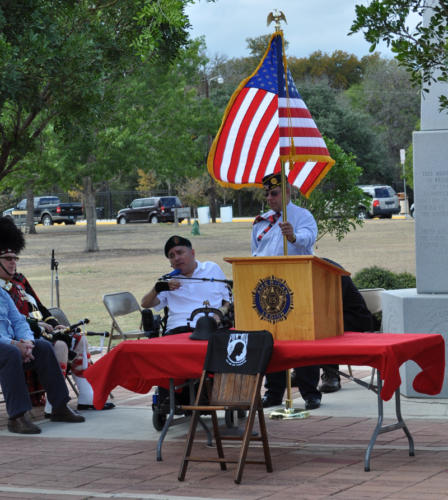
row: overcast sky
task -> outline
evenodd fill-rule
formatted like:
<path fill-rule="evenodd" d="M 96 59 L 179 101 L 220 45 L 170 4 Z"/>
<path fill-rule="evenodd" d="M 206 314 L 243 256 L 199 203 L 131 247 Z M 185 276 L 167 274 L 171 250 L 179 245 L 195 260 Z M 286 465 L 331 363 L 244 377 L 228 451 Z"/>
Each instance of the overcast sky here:
<path fill-rule="evenodd" d="M 217 54 L 233 57 L 249 56 L 245 38 L 274 33 L 273 23 L 267 28 L 266 21 L 269 12 L 276 8 L 284 13 L 288 24 L 281 23 L 285 37 L 289 43 L 288 56 L 305 57 L 317 50 L 331 54 L 335 50 L 339 49 L 354 54 L 359 58 L 369 53 L 369 45 L 360 34 L 349 36 L 347 34 L 355 17 L 355 4 L 368 4 L 369 0 L 218 0 L 214 3 L 210 3 L 205 0 L 196 0 L 195 4 L 187 7 L 186 11 L 192 25 L 191 34 L 193 38 L 205 35 L 208 53 L 212 57 Z M 381 45 L 378 50 L 385 57 L 393 57 L 386 45 Z"/>

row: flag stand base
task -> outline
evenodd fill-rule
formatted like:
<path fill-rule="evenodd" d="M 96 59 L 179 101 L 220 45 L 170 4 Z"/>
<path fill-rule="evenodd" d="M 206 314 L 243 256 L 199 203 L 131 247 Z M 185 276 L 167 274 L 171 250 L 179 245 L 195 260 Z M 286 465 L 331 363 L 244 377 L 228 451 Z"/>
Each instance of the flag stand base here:
<path fill-rule="evenodd" d="M 303 419 L 308 418 L 310 414 L 309 411 L 301 408 L 292 408 L 292 400 L 286 400 L 286 407 L 281 409 L 272 411 L 269 416 L 270 419 L 278 420 L 299 419 Z"/>

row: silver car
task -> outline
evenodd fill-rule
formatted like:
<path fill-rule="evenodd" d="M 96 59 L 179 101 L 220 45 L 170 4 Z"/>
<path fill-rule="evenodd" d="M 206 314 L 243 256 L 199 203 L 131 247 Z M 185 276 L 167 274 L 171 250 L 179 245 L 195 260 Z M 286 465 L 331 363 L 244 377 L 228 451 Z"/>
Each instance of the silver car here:
<path fill-rule="evenodd" d="M 358 218 L 369 218 L 377 216 L 384 218 L 391 218 L 393 214 L 397 214 L 400 213 L 400 208 L 399 199 L 395 191 L 391 186 L 385 185 L 360 185 L 359 187 L 371 200 L 369 206 L 361 205 L 358 208 Z"/>

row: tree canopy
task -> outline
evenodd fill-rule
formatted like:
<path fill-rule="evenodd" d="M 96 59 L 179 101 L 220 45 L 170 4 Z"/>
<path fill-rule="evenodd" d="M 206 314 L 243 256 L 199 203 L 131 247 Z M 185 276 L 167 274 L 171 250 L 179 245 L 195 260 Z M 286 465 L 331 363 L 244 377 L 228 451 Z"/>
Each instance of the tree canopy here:
<path fill-rule="evenodd" d="M 67 130 L 76 122 L 88 123 L 98 118 L 98 106 L 103 100 L 105 82 L 131 72 L 141 59 L 173 58 L 187 39 L 188 20 L 183 13 L 184 0 L 163 0 L 156 2 L 141 0 L 130 2 L 122 0 L 99 1 L 94 3 L 70 0 L 4 0 L 0 7 L 0 179 L 15 170 L 25 168 L 25 164 L 19 162 L 24 156 L 38 147 L 37 139 L 49 123 L 54 123 L 54 131 Z"/>
<path fill-rule="evenodd" d="M 448 0 L 436 0 L 429 2 L 425 0 L 371 0 L 368 5 L 356 5 L 356 17 L 351 27 L 351 33 L 363 32 L 365 39 L 371 43 L 370 52 L 374 51 L 380 41 L 384 41 L 389 46 L 399 62 L 410 74 L 413 83 L 427 91 L 429 86 L 436 81 L 448 82 L 448 68 L 447 63 L 448 51 L 446 21 L 448 17 Z M 408 15 L 412 13 L 423 16 L 425 9 L 429 10 L 429 21 L 426 25 L 421 21 L 411 28 L 408 23 Z M 444 95 L 439 99 L 443 108 L 448 108 L 448 96 Z"/>
<path fill-rule="evenodd" d="M 204 40 L 190 41 L 187 34 L 188 22 L 182 9 L 189 0 L 135 0 L 104 0 L 93 3 L 71 0 L 25 0 L 21 2 L 5 0 L 0 7 L 0 177 L 3 187 L 14 187 L 16 194 L 50 189 L 56 185 L 64 192 L 74 189 L 83 194 L 87 213 L 88 250 L 97 249 L 96 241 L 89 239 L 89 230 L 95 227 L 95 191 L 106 185 L 139 190 L 142 196 L 151 195 L 153 190 L 176 191 L 191 204 L 215 204 L 215 199 L 227 203 L 232 197 L 239 206 L 249 207 L 258 190 L 237 191 L 221 190 L 211 182 L 205 167 L 208 150 L 231 94 L 240 82 L 254 71 L 266 49 L 269 35 L 248 39 L 249 57 L 228 60 L 221 56 L 208 60 Z M 309 202 L 319 221 L 321 233 L 332 232 L 339 238 L 357 224 L 354 218 L 360 195 L 356 183 L 385 182 L 393 184 L 399 178 L 398 149 L 408 146 L 418 111 L 418 94 L 410 92 L 409 76 L 393 61 L 385 60 L 375 53 L 361 58 L 335 49 L 331 55 L 316 51 L 305 59 L 288 55 L 288 64 L 296 83 L 320 130 L 328 138 L 330 150 L 337 163 Z"/>

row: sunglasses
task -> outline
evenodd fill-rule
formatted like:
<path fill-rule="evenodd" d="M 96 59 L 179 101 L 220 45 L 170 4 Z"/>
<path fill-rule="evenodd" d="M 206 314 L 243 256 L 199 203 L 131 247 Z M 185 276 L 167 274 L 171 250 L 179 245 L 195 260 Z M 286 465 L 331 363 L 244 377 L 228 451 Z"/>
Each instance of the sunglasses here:
<path fill-rule="evenodd" d="M 264 195 L 266 198 L 270 195 L 272 197 L 276 197 L 280 195 L 281 194 L 281 190 L 280 189 L 276 189 L 274 190 L 267 190 Z"/>
<path fill-rule="evenodd" d="M 19 261 L 19 257 L 15 256 L 0 256 L 0 260 L 1 259 L 5 260 L 9 262 L 15 261 L 15 262 Z"/>

